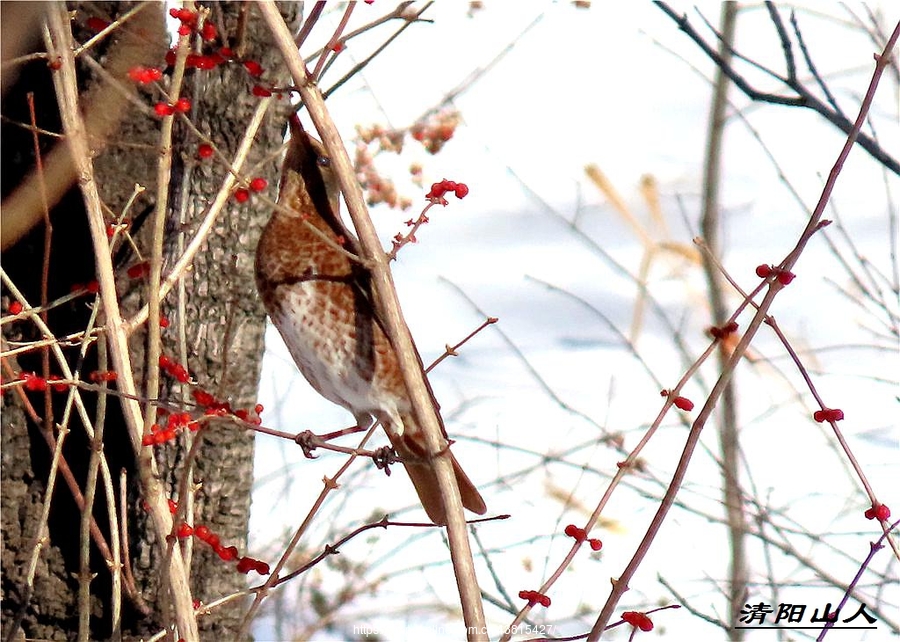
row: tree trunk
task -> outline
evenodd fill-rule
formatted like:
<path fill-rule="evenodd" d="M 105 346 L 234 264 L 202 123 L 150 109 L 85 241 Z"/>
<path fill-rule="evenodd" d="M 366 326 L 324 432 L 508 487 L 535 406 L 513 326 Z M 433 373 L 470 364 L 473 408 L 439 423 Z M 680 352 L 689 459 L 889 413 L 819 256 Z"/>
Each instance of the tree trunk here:
<path fill-rule="evenodd" d="M 66 483 L 58 474 L 49 514 L 48 537 L 40 551 L 32 590 L 27 587 L 28 568 L 37 542 L 52 453 L 47 441 L 59 438 L 67 393 L 4 390 L 2 434 L 3 634 L 58 640 L 75 639 L 78 628 L 79 510 Z M 186 386 L 164 375 L 158 405 L 168 410 L 202 416 L 190 392 L 200 388 L 237 409 L 254 406 L 263 346 L 264 316 L 253 286 L 253 257 L 256 240 L 270 209 L 258 198 L 226 207 L 182 283 L 162 302 L 163 314 L 171 321 L 162 338 L 162 352 L 187 366 L 197 386 Z M 212 421 L 198 433 L 183 431 L 176 440 L 153 450 L 169 496 L 177 501 L 190 439 L 198 439 L 193 477 L 196 490 L 190 523 L 206 525 L 223 543 L 246 553 L 253 456 L 253 433 L 230 420 Z M 265 27 L 250 3 L 225 2 L 212 5 L 209 19 L 217 28 L 220 38 L 206 48 L 231 47 L 239 59 L 210 70 L 188 70 L 181 95 L 191 98 L 190 120 L 230 160 L 259 99 L 249 91 L 255 82 L 239 61 L 255 60 L 267 71 L 276 67 L 276 53 L 268 51 Z M 109 395 L 102 451 L 108 460 L 118 506 L 120 470 L 127 474 L 129 547 L 140 600 L 123 597 L 122 638 L 152 635 L 172 620 L 164 611 L 159 572 L 165 547 L 160 548 L 141 506 L 134 453 L 115 397 Z M 128 111 L 94 162 L 102 199 L 112 213 L 119 215 L 137 182 L 147 188 L 133 205 L 131 231 L 142 256 L 149 256 L 149 231 L 140 223 L 154 207 L 160 120 L 125 103 Z M 164 248 L 165 272 L 174 264 L 225 176 L 226 167 L 215 159 L 197 160 L 199 140 L 186 124 L 176 126 Z M 58 133 L 60 124 L 47 60 L 26 64 L 3 96 L 3 201 L 34 168 L 32 133 L 13 123 L 29 123 L 26 93 L 34 92 L 38 126 Z M 51 301 L 94 279 L 94 262 L 81 194 L 76 183 L 52 210 L 46 299 Z M 151 3 L 88 55 L 108 69 L 117 61 L 116 43 L 139 31 L 138 64 L 166 68 L 162 58 L 168 46 L 162 5 Z M 190 580 L 194 597 L 205 603 L 245 588 L 248 580 L 205 543 L 194 539 Z M 4 255 L 4 271 L 33 307 L 40 303 L 46 227 L 41 223 Z M 270 198 L 277 184 L 277 151 L 282 141 L 288 101 L 268 114 L 245 167 L 268 180 Z M 91 639 L 113 638 L 110 603 L 111 581 L 103 553 L 91 547 Z M 139 261 L 134 249 L 121 243 L 115 257 L 122 309 L 127 318 L 147 301 L 144 281 L 127 277 L 126 269 Z M 72 413 L 62 455 L 76 485 L 83 491 L 91 444 L 76 413 Z M 56 337 L 86 329 L 94 296 L 88 294 L 53 308 L 46 321 Z M 80 3 L 69 6 L 75 11 L 72 26 L 77 42 L 83 43 L 92 35 L 90 18 L 113 19 L 134 8 L 132 3 Z M 235 601 L 199 619 L 203 639 L 233 639 L 242 610 Z M 60 369 L 38 349 L 4 361 L 4 382 L 16 379 L 20 372 L 59 374 Z M 90 99 L 110 85 L 81 58 L 79 70 L 84 109 L 110 109 L 109 103 Z M 80 364 L 78 345 L 64 349 L 68 363 L 85 381 L 98 367 L 98 350 L 94 343 Z M 3 326 L 5 352 L 11 340 L 27 342 L 41 338 L 35 324 L 26 318 Z M 106 542 L 111 542 L 106 495 L 100 484 L 92 513 Z M 147 107 L 164 98 L 157 90 L 138 88 L 125 78 L 121 85 Z M 131 349 L 140 382 L 146 338 L 143 328 L 132 336 Z M 82 392 L 89 417 L 96 422 L 97 394 Z M 43 159 L 58 140 L 41 135 Z M 39 38 L 32 41 L 34 50 L 43 51 Z M 4 27 L 11 8 L 4 2 Z"/>

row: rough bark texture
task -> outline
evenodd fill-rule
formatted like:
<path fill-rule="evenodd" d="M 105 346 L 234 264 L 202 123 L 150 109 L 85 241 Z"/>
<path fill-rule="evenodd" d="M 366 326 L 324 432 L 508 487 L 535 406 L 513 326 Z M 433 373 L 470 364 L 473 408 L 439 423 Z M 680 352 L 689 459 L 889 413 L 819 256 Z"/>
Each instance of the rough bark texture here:
<path fill-rule="evenodd" d="M 163 351 L 186 363 L 198 385 L 237 408 L 254 406 L 257 388 L 265 318 L 255 292 L 252 271 L 255 242 L 270 211 L 256 199 L 228 206 L 185 280 L 184 313 L 179 313 L 177 290 L 167 297 L 162 310 L 172 323 L 163 336 Z M 25 595 L 25 576 L 37 532 L 51 453 L 38 427 L 27 419 L 21 394 L 8 391 L 3 397 L 2 438 L 3 636 L 21 615 L 21 631 L 30 638 L 72 639 L 77 629 L 76 591 L 78 511 L 61 479 L 53 497 L 48 541 L 41 550 L 33 594 Z M 245 554 L 252 479 L 253 435 L 229 422 L 218 422 L 202 433 L 193 479 L 201 485 L 194 504 L 194 524 L 206 524 L 227 545 L 234 545 Z M 142 596 L 152 612 L 143 616 L 125 598 L 123 606 L 123 638 L 134 639 L 157 631 L 165 620 L 160 611 L 159 579 L 160 555 L 142 511 L 133 469 L 134 459 L 116 403 L 110 401 L 104 448 L 117 486 L 119 470 L 129 471 L 129 522 L 132 563 Z M 137 242 L 142 252 L 149 250 L 139 214 L 153 207 L 159 121 L 135 110 L 129 113 L 115 137 L 95 161 L 102 199 L 117 214 L 137 182 L 149 188 L 134 210 Z M 233 152 L 258 101 L 249 91 L 254 82 L 238 62 L 209 71 L 189 72 L 183 93 L 192 99 L 191 121 L 228 157 Z M 226 168 L 212 161 L 194 164 L 199 142 L 185 126 L 176 128 L 175 153 L 165 247 L 169 264 L 177 256 L 179 231 L 184 230 L 189 237 L 222 180 Z M 54 298 L 93 278 L 94 267 L 80 194 L 75 189 L 54 209 L 49 298 Z M 213 3 L 210 18 L 240 57 L 259 61 L 272 79 L 277 68 L 275 53 L 268 51 L 265 29 L 249 3 Z M 19 75 L 19 82 L 4 95 L 2 113 L 15 121 L 28 122 L 25 92 L 34 90 L 40 127 L 60 131 L 47 64 L 41 60 Z M 194 544 L 191 579 L 195 597 L 206 602 L 246 587 L 248 580 L 199 541 Z M 44 231 L 42 225 L 4 255 L 4 268 L 34 306 L 39 300 Z M 246 167 L 269 180 L 270 197 L 277 186 L 277 151 L 282 141 L 287 103 L 271 114 L 258 135 Z M 3 192 L 4 196 L 33 166 L 31 133 L 3 123 Z M 102 557 L 92 549 L 93 639 L 109 638 L 109 575 Z M 199 620 L 203 639 L 232 640 L 242 609 L 234 603 Z M 158 450 L 157 460 L 172 497 L 176 498 L 186 452 L 183 435 L 175 445 Z M 81 487 L 89 451 L 83 427 L 73 419 L 64 455 Z M 114 18 L 134 5 L 107 2 L 77 5 L 73 27 L 77 40 L 85 41 L 87 17 Z M 56 334 L 83 329 L 88 315 L 84 298 L 54 310 L 48 321 Z M 124 310 L 134 310 L 146 301 L 141 286 L 123 275 L 120 281 Z M 167 379 L 160 393 L 162 403 L 183 408 L 190 392 Z M 4 328 L 5 338 L 37 339 L 33 324 L 22 321 Z M 36 352 L 10 364 L 14 371 L 42 371 L 41 357 Z M 105 496 L 99 490 L 94 514 L 107 538 Z M 166 43 L 147 48 L 147 65 L 160 64 Z M 136 332 L 132 344 L 139 372 L 145 337 Z M 38 416 L 47 415 L 43 394 L 29 395 Z M 122 271 L 137 258 L 127 250 L 116 257 Z M 53 418 L 59 422 L 64 394 L 54 396 Z M 86 374 L 97 367 L 93 348 L 82 367 Z M 150 106 L 158 96 L 138 91 L 134 93 Z M 94 59 L 105 65 L 103 46 L 93 51 Z M 177 329 L 183 322 L 186 341 L 180 348 Z M 162 5 L 146 8 L 162 21 Z M 77 348 L 66 351 L 72 366 L 77 362 Z M 98 80 L 85 71 L 85 89 Z M 44 137 L 44 152 L 56 142 Z M 189 187 L 186 198 L 181 195 L 183 180 Z"/>

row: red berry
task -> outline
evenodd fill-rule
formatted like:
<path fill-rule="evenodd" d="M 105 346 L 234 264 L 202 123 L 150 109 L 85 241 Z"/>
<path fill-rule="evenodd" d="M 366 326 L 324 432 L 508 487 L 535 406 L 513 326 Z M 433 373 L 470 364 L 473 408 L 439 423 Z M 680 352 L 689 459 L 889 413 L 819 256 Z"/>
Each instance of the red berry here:
<path fill-rule="evenodd" d="M 206 21 L 203 26 L 200 34 L 203 40 L 210 41 L 214 40 L 217 36 L 217 30 L 214 24 L 208 21 Z"/>
<path fill-rule="evenodd" d="M 888 506 L 883 504 L 881 504 L 875 507 L 874 513 L 874 517 L 880 521 L 885 521 L 890 518 L 891 512 Z"/>
<path fill-rule="evenodd" d="M 192 391 L 192 395 L 199 406 L 207 407 L 211 406 L 216 403 L 216 399 L 213 395 L 206 391 L 201 389 L 196 389 Z"/>
<path fill-rule="evenodd" d="M 169 319 L 165 316 L 161 316 L 159 322 L 160 327 L 165 328 L 169 327 L 170 323 Z"/>
<path fill-rule="evenodd" d="M 212 157 L 214 154 L 214 150 L 212 146 L 204 143 L 198 147 L 198 156 L 202 159 L 206 159 Z"/>
<path fill-rule="evenodd" d="M 251 180 L 249 186 L 252 191 L 259 192 L 263 191 L 268 185 L 268 181 L 264 178 L 258 177 Z"/>
<path fill-rule="evenodd" d="M 210 529 L 205 525 L 201 524 L 195 526 L 194 531 L 194 535 L 200 539 L 204 541 L 207 539 L 210 534 Z"/>
<path fill-rule="evenodd" d="M 179 538 L 183 538 L 190 537 L 194 533 L 194 529 L 186 523 L 182 523 L 178 528 L 176 533 Z"/>
<path fill-rule="evenodd" d="M 141 278 L 149 273 L 150 266 L 148 261 L 144 261 L 130 266 L 127 270 L 127 274 L 129 278 L 136 279 Z"/>
<path fill-rule="evenodd" d="M 819 423 L 839 421 L 844 419 L 844 412 L 840 409 L 830 409 L 826 408 L 814 412 L 814 420 Z"/>
<path fill-rule="evenodd" d="M 761 278 L 765 278 L 769 276 L 771 272 L 770 266 L 764 264 L 760 264 L 762 265 L 757 266 L 755 270 L 756 275 Z"/>
<path fill-rule="evenodd" d="M 167 500 L 168 506 L 170 513 L 174 515 L 176 512 L 178 507 L 177 502 L 176 502 L 171 498 Z"/>
<path fill-rule="evenodd" d="M 594 538 L 589 540 L 589 543 L 592 550 L 597 551 L 601 550 L 602 546 L 602 541 L 598 539 Z"/>
<path fill-rule="evenodd" d="M 131 80 L 135 82 L 142 82 L 145 76 L 146 70 L 143 66 L 136 66 L 128 69 L 128 75 Z"/>
<path fill-rule="evenodd" d="M 252 87 L 251 90 L 252 95 L 259 97 L 268 97 L 272 95 L 272 92 L 258 84 Z"/>
<path fill-rule="evenodd" d="M 24 383 L 25 388 L 30 391 L 43 391 L 47 389 L 47 381 L 42 377 L 32 372 L 27 373 L 22 373 L 20 378 Z"/>
<path fill-rule="evenodd" d="M 180 112 L 185 113 L 191 110 L 191 102 L 189 98 L 185 97 L 181 97 L 175 102 L 174 109 Z"/>
<path fill-rule="evenodd" d="M 234 199 L 240 203 L 246 202 L 249 198 L 250 194 L 248 190 L 244 188 L 240 188 L 235 191 L 234 195 Z"/>
<path fill-rule="evenodd" d="M 163 117 L 171 115 L 175 113 L 175 108 L 171 105 L 163 102 L 159 102 L 154 105 L 154 110 L 158 116 Z"/>
<path fill-rule="evenodd" d="M 459 183 L 454 191 L 456 197 L 460 199 L 464 198 L 469 192 L 469 189 L 467 185 L 463 183 Z"/>
<path fill-rule="evenodd" d="M 237 564 L 236 568 L 237 572 L 246 574 L 256 566 L 256 561 L 253 559 L 245 556 L 240 559 Z"/>
<path fill-rule="evenodd" d="M 221 547 L 215 551 L 223 561 L 232 561 L 238 558 L 238 552 L 236 546 L 232 546 L 228 547 Z"/>
<path fill-rule="evenodd" d="M 109 21 L 96 17 L 92 17 L 87 19 L 86 26 L 91 30 L 98 33 L 110 25 Z"/>
<path fill-rule="evenodd" d="M 437 199 L 442 197 L 446 191 L 445 187 L 443 182 L 432 184 L 430 191 L 426 195 L 426 199 Z"/>
<path fill-rule="evenodd" d="M 789 271 L 785 270 L 779 270 L 777 276 L 778 281 L 783 285 L 787 285 L 790 284 L 796 275 Z"/>
<path fill-rule="evenodd" d="M 197 13 L 186 8 L 170 9 L 170 15 L 184 23 L 192 24 L 196 22 Z"/>
<path fill-rule="evenodd" d="M 182 24 L 177 31 L 180 36 L 187 36 L 191 33 L 191 29 L 190 25 L 186 24 Z"/>
<path fill-rule="evenodd" d="M 190 379 L 188 371 L 181 364 L 176 364 L 172 369 L 171 373 L 179 382 L 183 383 L 187 383 Z"/>
<path fill-rule="evenodd" d="M 261 65 L 257 62 L 252 60 L 243 61 L 243 65 L 249 74 L 253 77 L 259 77 L 263 74 L 263 69 Z"/>
<path fill-rule="evenodd" d="M 675 398 L 673 402 L 676 407 L 684 411 L 691 411 L 694 407 L 694 403 L 685 397 L 680 396 Z"/>
<path fill-rule="evenodd" d="M 264 410 L 264 406 L 261 404 L 256 404 L 254 408 L 254 412 L 258 415 L 262 413 Z"/>
<path fill-rule="evenodd" d="M 196 55 L 190 62 L 192 67 L 203 70 L 207 70 L 214 69 L 220 62 L 220 58 L 213 56 L 208 56 Z"/>
<path fill-rule="evenodd" d="M 16 315 L 22 312 L 24 306 L 18 301 L 14 301 L 10 303 L 8 310 L 10 314 Z"/>

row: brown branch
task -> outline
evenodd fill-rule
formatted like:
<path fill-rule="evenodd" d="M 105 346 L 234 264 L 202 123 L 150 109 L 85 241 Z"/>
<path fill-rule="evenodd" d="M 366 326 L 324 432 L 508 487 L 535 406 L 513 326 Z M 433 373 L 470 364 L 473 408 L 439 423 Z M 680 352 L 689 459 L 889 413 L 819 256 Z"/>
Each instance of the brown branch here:
<path fill-rule="evenodd" d="M 53 79 L 69 149 L 83 195 L 87 212 L 103 306 L 106 317 L 112 360 L 119 375 L 118 384 L 126 394 L 135 395 L 136 389 L 124 322 L 121 316 L 103 212 L 95 179 L 87 129 L 79 103 L 74 55 L 74 43 L 68 20 L 68 13 L 63 3 L 56 3 L 48 11 L 49 40 L 48 53 L 59 60 L 60 68 L 54 72 Z M 139 404 L 125 400 L 121 405 L 129 434 L 139 461 L 138 467 L 142 489 L 156 533 L 158 542 L 164 543 L 173 525 L 163 488 L 156 475 L 155 462 L 149 450 L 142 447 L 142 423 Z M 165 570 L 170 584 L 170 595 L 175 607 L 175 617 L 179 633 L 188 642 L 195 642 L 199 637 L 186 570 L 177 548 L 173 553 Z"/>
<path fill-rule="evenodd" d="M 355 176 L 353 166 L 337 130 L 326 109 L 320 89 L 310 81 L 306 67 L 280 14 L 274 0 L 264 0 L 259 7 L 297 87 L 303 101 L 332 161 L 352 220 L 359 237 L 362 259 L 371 266 L 372 285 L 388 337 L 396 352 L 405 386 L 410 394 L 414 415 L 423 431 L 432 465 L 436 474 L 447 516 L 447 530 L 453 567 L 460 595 L 465 624 L 470 639 L 487 640 L 487 630 L 459 491 L 448 451 L 443 445 L 443 437 L 436 411 L 427 387 L 421 361 L 401 312 L 388 262 L 366 208 L 364 196 Z"/>
<path fill-rule="evenodd" d="M 729 78 L 751 100 L 768 103 L 808 108 L 818 113 L 846 134 L 850 135 L 874 158 L 891 172 L 900 175 L 900 162 L 879 145 L 877 141 L 859 130 L 847 119 L 813 94 L 798 80 L 781 76 L 764 67 L 760 68 L 783 82 L 798 95 L 788 96 L 761 91 L 755 88 L 716 52 L 703 38 L 690 23 L 686 15 L 680 15 L 666 3 L 657 0 L 653 3 L 673 20 L 683 32 L 689 36 L 700 48 Z M 732 50 L 733 55 L 738 54 Z"/>
<path fill-rule="evenodd" d="M 728 601 L 729 634 L 733 640 L 742 640 L 745 636 L 744 630 L 735 628 L 745 599 L 748 577 L 746 554 L 747 523 L 743 506 L 740 479 L 740 443 L 737 422 L 737 395 L 734 381 L 730 380 L 724 389 L 719 415 L 719 438 L 722 462 L 723 503 L 726 515 L 731 553 L 729 572 Z M 729 321 L 722 279 L 716 265 L 709 257 L 721 253 L 719 241 L 720 213 L 719 189 L 721 181 L 723 141 L 727 116 L 726 110 L 729 79 L 721 68 L 717 68 L 708 128 L 708 136 L 705 160 L 701 222 L 701 231 L 710 253 L 703 254 L 702 265 L 708 288 L 713 324 L 720 327 Z M 721 13 L 721 29 L 722 37 L 719 53 L 726 64 L 730 65 L 738 9 L 736 3 L 723 3 Z M 717 354 L 719 371 L 725 370 L 728 354 L 720 349 Z"/>

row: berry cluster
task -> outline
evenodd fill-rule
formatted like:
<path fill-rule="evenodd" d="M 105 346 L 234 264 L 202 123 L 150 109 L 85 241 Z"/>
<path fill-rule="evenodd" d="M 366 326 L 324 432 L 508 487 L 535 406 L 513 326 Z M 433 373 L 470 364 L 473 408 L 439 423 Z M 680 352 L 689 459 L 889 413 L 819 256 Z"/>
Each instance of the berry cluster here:
<path fill-rule="evenodd" d="M 411 136 L 417 141 L 421 143 L 429 153 L 434 154 L 438 153 L 446 142 L 452 138 L 460 121 L 460 117 L 458 112 L 451 110 L 436 113 L 423 122 L 417 123 L 410 129 Z"/>
<path fill-rule="evenodd" d="M 538 603 L 545 607 L 549 607 L 551 603 L 551 599 L 547 596 L 537 591 L 531 590 L 521 590 L 518 595 L 520 599 L 524 599 L 528 601 L 529 606 L 533 606 Z"/>
<path fill-rule="evenodd" d="M 865 518 L 869 520 L 876 519 L 880 521 L 885 521 L 890 518 L 891 512 L 888 506 L 883 504 L 876 504 L 866 510 L 864 514 Z"/>
<path fill-rule="evenodd" d="M 170 16 L 180 21 L 181 23 L 178 29 L 179 36 L 188 36 L 192 31 L 197 30 L 199 16 L 197 12 L 184 8 L 172 8 L 169 12 Z M 202 39 L 206 41 L 211 41 L 215 40 L 218 34 L 214 24 L 205 20 L 198 32 Z"/>
<path fill-rule="evenodd" d="M 830 409 L 826 408 L 814 412 L 813 417 L 815 421 L 819 423 L 840 421 L 844 419 L 844 412 L 840 409 Z"/>
<path fill-rule="evenodd" d="M 191 414 L 186 412 L 180 413 L 168 413 L 163 409 L 159 409 L 158 414 L 161 418 L 162 423 L 154 423 L 150 429 L 150 434 L 144 435 L 142 439 L 142 446 L 149 446 L 158 445 L 175 440 L 180 431 L 187 429 L 193 432 L 199 430 L 201 424 L 192 418 Z"/>
<path fill-rule="evenodd" d="M 163 74 L 162 70 L 157 68 L 148 68 L 140 65 L 130 69 L 127 74 L 131 80 L 139 84 L 145 85 L 153 82 L 158 81 L 162 78 Z"/>
<path fill-rule="evenodd" d="M 268 182 L 265 178 L 259 177 L 255 177 L 249 181 L 249 189 L 243 187 L 236 189 L 233 195 L 237 202 L 242 203 L 248 201 L 251 195 L 251 191 L 259 193 L 265 190 L 268 186 Z"/>
<path fill-rule="evenodd" d="M 458 199 L 464 198 L 469 192 L 468 186 L 464 183 L 457 183 L 451 180 L 443 179 L 442 181 L 432 184 L 430 191 L 426 194 L 425 198 L 446 206 L 447 202 L 443 197 L 446 192 L 453 192 Z"/>
<path fill-rule="evenodd" d="M 762 264 L 755 268 L 756 275 L 761 278 L 767 278 L 774 273 L 775 277 L 781 284 L 786 286 L 792 282 L 796 275 L 790 271 L 770 265 Z"/>
<path fill-rule="evenodd" d="M 413 204 L 410 198 L 400 196 L 394 183 L 391 179 L 380 174 L 374 162 L 374 157 L 367 145 L 372 139 L 368 137 L 374 134 L 370 131 L 359 130 L 362 142 L 357 142 L 354 162 L 355 170 L 360 184 L 366 192 L 367 203 L 370 207 L 384 202 L 391 208 L 407 209 Z M 402 133 L 398 140 L 385 135 L 379 138 L 381 145 L 381 151 L 392 151 L 399 154 L 402 147 Z M 392 142 L 396 140 L 398 145 L 396 148 L 391 148 Z"/>
<path fill-rule="evenodd" d="M 588 542 L 592 550 L 599 551 L 602 547 L 602 541 L 596 538 L 588 539 L 585 529 L 578 527 L 573 524 L 570 524 L 566 526 L 564 531 L 567 536 L 571 537 L 580 543 L 586 541 Z"/>
<path fill-rule="evenodd" d="M 652 621 L 644 612 L 631 611 L 627 611 L 622 614 L 622 619 L 629 624 L 636 628 L 646 632 L 651 631 L 654 626 Z"/>
<path fill-rule="evenodd" d="M 190 99 L 186 97 L 181 97 L 174 103 L 159 102 L 154 105 L 154 111 L 158 116 L 163 117 L 174 115 L 176 113 L 186 113 L 190 111 L 192 105 Z"/>
<path fill-rule="evenodd" d="M 236 571 L 245 574 L 253 570 L 262 575 L 268 575 L 270 571 L 269 565 L 261 560 L 247 556 L 240 557 L 236 546 L 223 546 L 218 535 L 211 530 L 208 526 L 200 524 L 193 527 L 185 522 L 181 522 L 176 528 L 174 536 L 178 538 L 183 539 L 193 536 L 211 546 L 216 554 L 225 562 L 231 562 L 237 560 Z M 168 502 L 170 512 L 175 515 L 178 509 L 178 504 L 170 498 Z"/>

